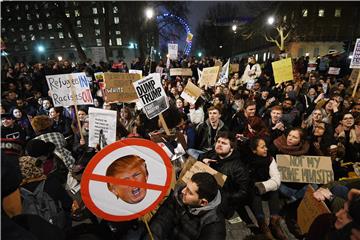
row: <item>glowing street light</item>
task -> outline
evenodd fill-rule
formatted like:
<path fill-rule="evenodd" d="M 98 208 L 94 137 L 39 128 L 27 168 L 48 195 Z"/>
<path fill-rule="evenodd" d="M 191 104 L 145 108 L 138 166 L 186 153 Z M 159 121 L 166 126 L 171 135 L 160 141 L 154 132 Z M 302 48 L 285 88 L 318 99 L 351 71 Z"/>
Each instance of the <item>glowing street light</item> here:
<path fill-rule="evenodd" d="M 267 21 L 267 22 L 269 25 L 273 25 L 275 21 L 275 18 L 272 16 L 268 18 Z"/>
<path fill-rule="evenodd" d="M 38 52 L 41 53 L 45 52 L 45 50 L 44 46 L 40 45 L 38 45 L 37 48 Z"/>
<path fill-rule="evenodd" d="M 62 61 L 63 57 L 62 59 L 62 56 L 58 56 L 57 59 L 58 57 L 58 61 Z"/>
<path fill-rule="evenodd" d="M 198 52 L 198 57 L 201 57 L 202 55 L 202 53 L 200 52 Z"/>
<path fill-rule="evenodd" d="M 235 32 L 237 30 L 237 26 L 235 24 L 232 26 L 232 30 Z"/>
<path fill-rule="evenodd" d="M 152 8 L 148 8 L 145 10 L 145 14 L 147 18 L 147 19 L 151 19 L 154 15 L 154 10 Z"/>

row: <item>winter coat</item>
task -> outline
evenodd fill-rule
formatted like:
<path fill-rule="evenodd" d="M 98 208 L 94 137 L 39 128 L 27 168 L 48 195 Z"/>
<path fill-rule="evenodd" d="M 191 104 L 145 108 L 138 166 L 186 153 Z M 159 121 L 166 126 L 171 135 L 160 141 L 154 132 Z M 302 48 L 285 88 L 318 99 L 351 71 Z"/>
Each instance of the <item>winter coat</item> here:
<path fill-rule="evenodd" d="M 199 124 L 196 128 L 195 147 L 196 149 L 204 151 L 208 151 L 209 150 L 213 147 L 211 143 L 211 128 L 212 128 L 210 123 L 209 120 L 207 120 L 203 123 Z M 220 120 L 219 125 L 216 131 L 216 135 L 217 135 L 219 131 L 226 131 L 227 129 L 228 128 L 224 125 L 223 121 Z"/>
<path fill-rule="evenodd" d="M 185 205 L 182 201 L 182 195 L 181 191 L 184 187 L 180 187 L 173 192 L 167 199 L 150 222 L 150 228 L 155 240 L 221 240 L 226 238 L 225 220 L 218 208 L 221 201 L 221 195 L 219 191 L 217 197 L 206 206 L 198 208 L 191 208 Z"/>

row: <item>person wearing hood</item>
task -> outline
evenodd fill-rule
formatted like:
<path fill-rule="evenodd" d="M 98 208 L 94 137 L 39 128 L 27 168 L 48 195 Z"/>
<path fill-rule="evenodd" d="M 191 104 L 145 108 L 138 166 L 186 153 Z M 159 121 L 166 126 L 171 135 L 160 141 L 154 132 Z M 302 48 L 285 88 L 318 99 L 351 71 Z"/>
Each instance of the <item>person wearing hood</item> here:
<path fill-rule="evenodd" d="M 186 186 L 178 186 L 167 199 L 150 222 L 150 229 L 154 239 L 195 240 L 224 240 L 226 236 L 225 220 L 219 209 L 222 197 L 217 183 L 214 176 L 205 172 L 195 173 L 187 183 Z M 146 237 L 150 240 L 150 235 Z"/>
<path fill-rule="evenodd" d="M 223 200 L 221 206 L 226 218 L 231 218 L 235 210 L 238 212 L 243 220 L 249 220 L 244 210 L 244 206 L 249 203 L 249 186 L 250 180 L 248 168 L 246 166 L 240 159 L 240 153 L 236 149 L 237 144 L 234 134 L 226 131 L 218 133 L 215 145 L 213 150 L 199 156 L 199 160 L 208 165 L 215 170 L 227 176 L 227 178 L 221 190 Z"/>

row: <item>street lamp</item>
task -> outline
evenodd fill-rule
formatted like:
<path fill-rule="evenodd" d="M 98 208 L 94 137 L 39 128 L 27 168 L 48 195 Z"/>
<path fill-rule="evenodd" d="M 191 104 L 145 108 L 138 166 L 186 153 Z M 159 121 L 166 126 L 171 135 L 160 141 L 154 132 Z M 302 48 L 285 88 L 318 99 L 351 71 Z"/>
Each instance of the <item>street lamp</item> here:
<path fill-rule="evenodd" d="M 145 14 L 147 18 L 147 19 L 151 19 L 154 15 L 154 10 L 152 8 L 148 8 L 145 10 Z"/>
<path fill-rule="evenodd" d="M 237 30 L 237 26 L 234 24 L 232 27 L 233 32 L 235 32 Z"/>
<path fill-rule="evenodd" d="M 62 61 L 63 57 L 62 59 L 62 56 L 58 56 L 58 61 Z"/>
<path fill-rule="evenodd" d="M 275 18 L 272 16 L 271 16 L 267 19 L 267 23 L 270 25 L 273 25 L 275 21 Z"/>
<path fill-rule="evenodd" d="M 41 53 L 45 52 L 45 50 L 44 46 L 40 45 L 37 46 L 37 50 L 40 54 Z"/>
<path fill-rule="evenodd" d="M 198 57 L 201 57 L 202 56 L 202 52 L 198 52 Z"/>

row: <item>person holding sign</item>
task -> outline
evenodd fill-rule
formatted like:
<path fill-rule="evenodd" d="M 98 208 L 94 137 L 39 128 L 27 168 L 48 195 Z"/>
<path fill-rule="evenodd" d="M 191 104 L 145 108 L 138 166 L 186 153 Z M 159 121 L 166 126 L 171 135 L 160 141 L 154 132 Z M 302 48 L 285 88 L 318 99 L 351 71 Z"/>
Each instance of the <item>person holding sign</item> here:
<path fill-rule="evenodd" d="M 177 188 L 167 199 L 150 222 L 150 228 L 153 235 L 154 239 L 158 240 L 167 239 L 186 239 L 197 240 L 201 239 L 212 240 L 222 240 L 226 239 L 225 221 L 223 216 L 218 210 L 222 199 L 219 187 L 214 176 L 206 172 L 200 172 L 193 175 L 187 185 Z"/>
<path fill-rule="evenodd" d="M 265 140 L 256 136 L 250 142 L 250 148 L 253 154 L 249 160 L 250 170 L 250 174 L 254 182 L 254 193 L 252 201 L 252 209 L 257 219 L 260 229 L 268 239 L 275 239 L 265 221 L 265 215 L 262 206 L 262 201 L 267 201 L 269 205 L 271 219 L 270 220 L 271 228 L 277 239 L 287 239 L 280 226 L 281 217 L 279 215 L 280 208 L 279 203 L 279 196 L 278 189 L 280 186 L 281 180 L 280 173 L 277 167 L 277 164 L 273 157 L 269 155 Z"/>
<path fill-rule="evenodd" d="M 242 83 L 246 83 L 246 88 L 250 90 L 253 86 L 257 78 L 260 77 L 261 73 L 261 68 L 259 64 L 255 62 L 257 61 L 256 60 L 254 56 L 250 56 L 248 59 L 248 64 L 245 69 L 244 73 L 241 79 Z"/>
<path fill-rule="evenodd" d="M 106 176 L 122 179 L 146 183 L 148 178 L 148 173 L 146 164 L 144 159 L 134 155 L 130 155 L 119 158 L 109 165 L 106 171 Z M 119 198 L 126 202 L 131 204 L 135 204 L 141 202 L 145 197 L 147 192 L 147 188 L 142 188 L 116 184 L 108 183 L 107 185 L 109 190 L 115 195 L 117 199 Z"/>

